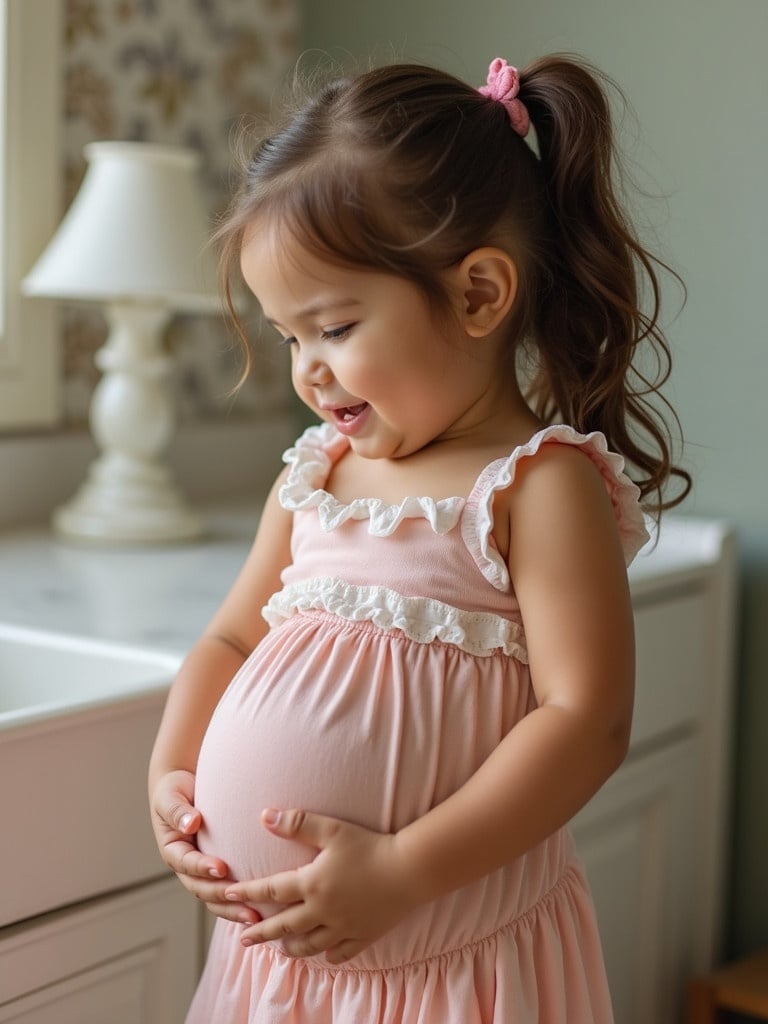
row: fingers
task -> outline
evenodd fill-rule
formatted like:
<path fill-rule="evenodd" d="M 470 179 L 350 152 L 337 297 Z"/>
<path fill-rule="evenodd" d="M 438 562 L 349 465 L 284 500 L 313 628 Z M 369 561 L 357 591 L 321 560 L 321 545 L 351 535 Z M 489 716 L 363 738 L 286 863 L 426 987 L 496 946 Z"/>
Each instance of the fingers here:
<path fill-rule="evenodd" d="M 191 835 L 198 831 L 202 822 L 202 817 L 193 804 L 195 779 L 191 772 L 177 770 L 164 775 L 155 787 L 152 799 L 153 810 L 158 820 L 162 825 L 186 835 Z"/>
<path fill-rule="evenodd" d="M 292 904 L 303 899 L 304 893 L 299 872 L 293 870 L 274 875 L 261 879 L 235 883 L 225 887 L 225 896 L 227 900 L 240 902 L 261 903 Z"/>
<path fill-rule="evenodd" d="M 163 844 L 161 851 L 165 863 L 177 874 L 192 876 L 199 878 L 211 878 L 225 881 L 228 876 L 228 868 L 225 862 L 219 858 L 206 854 L 201 854 L 194 844 L 183 838 L 171 839 Z"/>
<path fill-rule="evenodd" d="M 199 812 L 193 808 L 189 809 L 182 807 L 173 809 L 174 815 L 170 822 L 172 825 L 176 814 L 178 817 L 176 827 L 180 832 L 186 835 L 192 835 L 198 831 L 202 823 L 202 818 Z"/>
<path fill-rule="evenodd" d="M 282 810 L 267 808 L 262 812 L 261 819 L 264 826 L 273 834 L 284 838 L 288 838 L 319 849 L 323 848 L 346 823 L 337 819 L 298 809 Z"/>
<path fill-rule="evenodd" d="M 339 965 L 350 960 L 365 948 L 365 943 L 352 939 L 337 942 L 337 937 L 329 928 L 319 927 L 308 933 L 287 937 L 282 943 L 282 949 L 285 955 L 296 958 L 316 956 L 324 952 L 326 961 L 332 965 Z"/>
<path fill-rule="evenodd" d="M 319 927 L 308 933 L 289 936 L 281 944 L 284 955 L 297 958 L 302 957 L 317 956 L 333 944 L 332 934 L 327 928 Z"/>
<path fill-rule="evenodd" d="M 276 939 L 285 939 L 289 941 L 293 938 L 297 943 L 315 928 L 315 923 L 307 913 L 303 905 L 300 904 L 274 914 L 273 918 L 266 918 L 254 927 L 246 930 L 241 937 L 241 943 L 245 946 L 253 946 L 260 942 L 272 942 Z"/>
<path fill-rule="evenodd" d="M 195 836 L 202 824 L 202 816 L 192 803 L 194 791 L 194 777 L 190 772 L 176 771 L 165 775 L 155 788 L 152 803 L 155 832 L 159 848 L 165 862 L 177 873 L 222 879 L 226 879 L 228 872 L 227 864 L 219 858 L 200 854 L 196 847 Z"/>
<path fill-rule="evenodd" d="M 241 944 L 245 947 L 268 941 L 279 941 L 284 954 L 290 957 L 297 958 L 316 956 L 325 952 L 327 961 L 331 964 L 340 964 L 349 960 L 363 949 L 365 944 L 354 939 L 346 939 L 342 942 L 338 942 L 338 934 L 328 927 L 320 926 L 309 929 L 304 928 L 305 917 L 299 912 L 286 911 L 260 923 L 255 927 L 246 929 L 241 937 Z"/>
<path fill-rule="evenodd" d="M 173 795 L 179 798 L 162 808 L 158 808 L 158 813 L 163 823 L 171 829 L 185 835 L 194 835 L 202 825 L 202 817 L 199 811 L 178 793 Z"/>
<path fill-rule="evenodd" d="M 254 925 L 261 921 L 261 916 L 254 908 L 245 906 L 241 903 L 234 903 L 225 899 L 224 894 L 225 883 L 209 882 L 193 876 L 179 874 L 178 878 L 184 888 L 204 904 L 208 911 L 218 917 L 246 925 Z"/>

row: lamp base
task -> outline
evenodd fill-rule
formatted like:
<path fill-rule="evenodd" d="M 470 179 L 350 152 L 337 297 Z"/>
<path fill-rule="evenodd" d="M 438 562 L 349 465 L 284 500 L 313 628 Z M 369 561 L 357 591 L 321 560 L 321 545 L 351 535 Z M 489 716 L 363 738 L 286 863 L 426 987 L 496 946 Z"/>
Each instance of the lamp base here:
<path fill-rule="evenodd" d="M 53 528 L 60 534 L 70 538 L 92 542 L 139 544 L 191 541 L 204 533 L 203 521 L 189 508 L 171 480 L 169 471 L 160 463 L 144 463 L 112 452 L 96 460 L 90 467 L 88 477 L 73 498 L 53 512 Z"/>

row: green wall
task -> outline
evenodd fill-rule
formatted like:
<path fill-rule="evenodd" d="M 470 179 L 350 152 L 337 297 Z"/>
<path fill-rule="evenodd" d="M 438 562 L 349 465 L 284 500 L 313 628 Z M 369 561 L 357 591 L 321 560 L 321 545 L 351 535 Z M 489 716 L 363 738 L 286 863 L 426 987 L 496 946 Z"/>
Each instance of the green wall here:
<path fill-rule="evenodd" d="M 768 458 L 765 445 L 768 344 L 764 313 L 768 282 L 768 73 L 768 5 L 762 0 L 612 0 L 474 0 L 394 0 L 376 5 L 354 0 L 304 0 L 305 38 L 309 63 L 322 51 L 340 61 L 408 59 L 437 64 L 480 85 L 491 57 L 502 56 L 518 66 L 545 52 L 572 51 L 591 58 L 622 85 L 637 115 L 637 125 L 628 120 L 624 134 L 636 174 L 648 192 L 664 198 L 644 201 L 639 212 L 655 233 L 655 246 L 684 276 L 688 289 L 687 306 L 667 329 L 675 354 L 674 378 L 667 393 L 677 407 L 686 434 L 686 461 L 696 478 L 695 492 L 682 509 L 689 514 L 722 516 L 735 522 L 741 532 L 743 580 L 737 733 L 729 951 L 736 954 L 768 943 L 768 577 Z M 669 317 L 676 311 L 679 295 L 670 290 Z"/>

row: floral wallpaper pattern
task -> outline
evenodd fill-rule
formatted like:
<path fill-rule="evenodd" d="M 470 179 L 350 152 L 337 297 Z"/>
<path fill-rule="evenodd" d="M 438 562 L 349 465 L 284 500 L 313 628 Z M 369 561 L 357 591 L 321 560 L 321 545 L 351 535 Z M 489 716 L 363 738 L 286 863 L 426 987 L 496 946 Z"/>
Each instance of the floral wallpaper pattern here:
<path fill-rule="evenodd" d="M 66 5 L 64 52 L 64 205 L 74 197 L 85 170 L 83 146 L 91 141 L 109 139 L 141 140 L 194 147 L 202 156 L 201 176 L 213 215 L 225 206 L 230 185 L 232 136 L 241 117 L 265 113 L 298 54 L 298 0 L 63 0 Z M 227 331 L 215 318 L 177 317 L 167 335 L 174 351 L 177 375 L 177 404 L 180 418 L 229 414 L 234 401 L 227 395 L 239 376 L 239 356 Z M 70 422 L 84 421 L 97 375 L 92 358 L 107 332 L 99 312 L 70 307 L 63 314 L 65 415 Z M 235 411 L 243 414 L 287 403 L 289 391 L 288 378 L 277 346 L 258 346 L 255 371 L 234 402 Z"/>

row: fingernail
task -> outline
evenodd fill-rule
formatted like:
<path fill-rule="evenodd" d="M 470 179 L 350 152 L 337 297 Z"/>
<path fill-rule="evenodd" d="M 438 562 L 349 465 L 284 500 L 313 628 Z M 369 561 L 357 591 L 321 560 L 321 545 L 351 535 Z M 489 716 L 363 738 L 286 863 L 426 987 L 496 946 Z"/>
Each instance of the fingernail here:
<path fill-rule="evenodd" d="M 225 891 L 225 898 L 230 901 L 237 901 L 241 899 L 240 895 L 236 892 L 230 891 Z"/>
<path fill-rule="evenodd" d="M 186 831 L 191 824 L 194 816 L 190 813 L 186 813 L 180 820 L 180 827 L 181 831 Z"/>
<path fill-rule="evenodd" d="M 253 945 L 254 944 L 253 940 L 245 938 L 241 940 L 241 945 L 245 947 L 249 947 Z"/>
<path fill-rule="evenodd" d="M 271 808 L 263 809 L 262 816 L 264 823 L 272 826 L 277 825 L 280 819 L 280 812 Z"/>
<path fill-rule="evenodd" d="M 210 876 L 215 878 L 220 879 L 225 877 L 224 873 L 217 868 L 211 867 L 208 872 Z"/>

